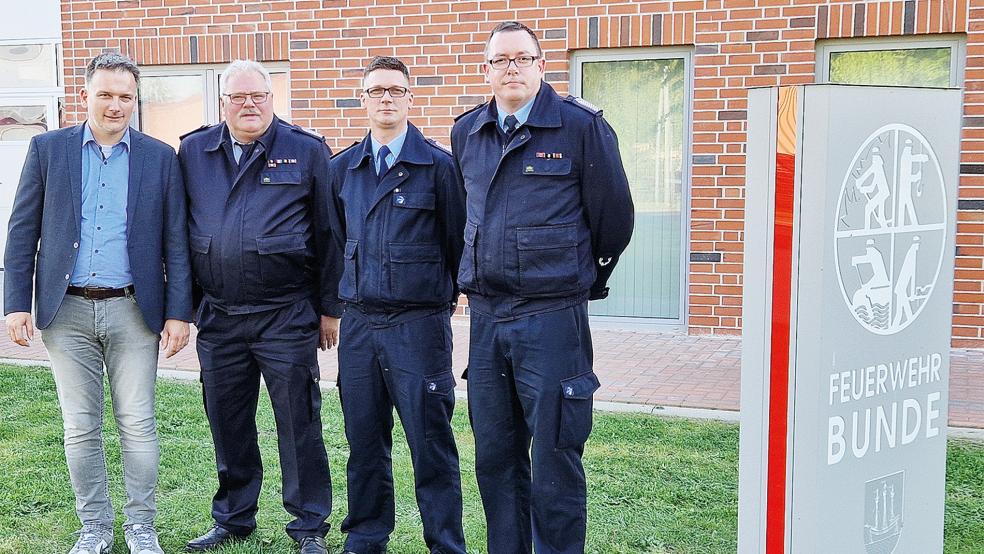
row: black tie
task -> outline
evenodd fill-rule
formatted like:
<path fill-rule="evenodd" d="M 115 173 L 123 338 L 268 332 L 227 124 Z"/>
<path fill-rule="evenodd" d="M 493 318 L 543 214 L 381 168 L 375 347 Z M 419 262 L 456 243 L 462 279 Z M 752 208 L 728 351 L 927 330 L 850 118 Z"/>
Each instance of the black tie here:
<path fill-rule="evenodd" d="M 505 131 L 507 135 L 511 136 L 515 131 L 519 124 L 518 119 L 513 115 L 507 115 L 504 119 Z"/>
<path fill-rule="evenodd" d="M 384 175 L 385 175 L 389 168 L 386 159 L 390 154 L 390 149 L 385 145 L 380 148 L 378 153 L 379 161 L 378 178 L 382 179 Z"/>
<path fill-rule="evenodd" d="M 248 161 L 254 148 L 255 148 L 256 142 L 254 142 L 247 144 L 236 142 L 237 145 L 239 145 L 241 153 L 238 162 L 238 167 L 243 167 Z"/>

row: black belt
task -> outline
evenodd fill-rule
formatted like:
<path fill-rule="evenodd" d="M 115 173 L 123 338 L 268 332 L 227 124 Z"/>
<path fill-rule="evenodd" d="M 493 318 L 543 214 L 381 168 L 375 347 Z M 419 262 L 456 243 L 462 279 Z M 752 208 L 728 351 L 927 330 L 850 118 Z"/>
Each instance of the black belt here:
<path fill-rule="evenodd" d="M 128 296 L 134 294 L 134 288 L 131 284 L 122 288 L 77 287 L 75 286 L 68 286 L 67 290 L 67 294 L 78 296 L 91 300 L 100 300 Z"/>

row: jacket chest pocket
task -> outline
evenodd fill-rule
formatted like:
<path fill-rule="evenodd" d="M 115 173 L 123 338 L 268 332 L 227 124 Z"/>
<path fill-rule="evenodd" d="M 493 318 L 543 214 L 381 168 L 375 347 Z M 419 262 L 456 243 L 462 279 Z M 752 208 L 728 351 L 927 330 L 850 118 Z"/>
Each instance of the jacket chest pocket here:
<path fill-rule="evenodd" d="M 446 278 L 444 274 L 443 256 L 439 245 L 428 243 L 399 243 L 389 242 L 390 277 L 389 282 L 392 300 L 400 302 L 418 304 L 440 302 L 447 299 L 440 298 L 445 286 Z"/>
<path fill-rule="evenodd" d="M 518 279 L 521 296 L 539 296 L 575 291 L 578 283 L 577 224 L 517 228 Z"/>
<path fill-rule="evenodd" d="M 261 277 L 264 283 L 291 285 L 304 282 L 307 272 L 306 256 L 307 248 L 305 233 L 290 233 L 285 234 L 257 237 L 256 241 L 259 258 L 259 268 Z"/>
<path fill-rule="evenodd" d="M 298 185 L 303 183 L 302 172 L 298 170 L 269 170 L 267 171 L 262 171 L 260 175 L 260 184 L 265 185 Z"/>
<path fill-rule="evenodd" d="M 341 299 L 351 302 L 358 302 L 360 299 L 358 291 L 358 277 L 357 273 L 358 267 L 357 261 L 359 240 L 348 239 L 345 244 L 343 264 L 343 272 L 338 287 L 338 294 Z"/>
<path fill-rule="evenodd" d="M 557 176 L 570 174 L 572 166 L 570 158 L 527 158 L 523 160 L 522 171 L 522 175 L 533 176 L 539 175 L 546 176 Z"/>
<path fill-rule="evenodd" d="M 416 192 L 394 192 L 392 196 L 392 206 L 399 208 L 405 208 L 427 210 L 434 210 L 436 203 L 436 195 L 432 193 Z"/>

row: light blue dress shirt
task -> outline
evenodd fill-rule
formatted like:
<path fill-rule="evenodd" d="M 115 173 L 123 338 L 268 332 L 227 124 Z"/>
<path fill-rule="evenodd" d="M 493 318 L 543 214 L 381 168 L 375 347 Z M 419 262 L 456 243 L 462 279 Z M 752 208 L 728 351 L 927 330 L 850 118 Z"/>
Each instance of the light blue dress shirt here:
<path fill-rule="evenodd" d="M 518 123 L 517 128 L 525 123 L 531 112 L 536 96 L 535 94 L 530 100 L 513 114 L 517 119 Z M 509 114 L 500 109 L 497 115 L 499 127 L 505 132 L 506 128 L 504 121 Z"/>
<path fill-rule="evenodd" d="M 111 146 L 101 147 L 95 140 L 88 125 L 85 123 L 82 141 L 82 179 L 81 234 L 78 257 L 70 281 L 75 286 L 121 288 L 133 283 L 127 249 L 127 216 L 130 134 L 128 129 L 119 143 Z"/>
<path fill-rule="evenodd" d="M 386 157 L 387 167 L 392 168 L 402 149 L 408 131 L 404 129 L 404 132 L 395 138 L 386 145 L 390 150 L 390 154 Z M 380 162 L 378 154 L 380 149 L 383 145 L 370 135 L 374 164 L 377 175 L 380 168 Z"/>

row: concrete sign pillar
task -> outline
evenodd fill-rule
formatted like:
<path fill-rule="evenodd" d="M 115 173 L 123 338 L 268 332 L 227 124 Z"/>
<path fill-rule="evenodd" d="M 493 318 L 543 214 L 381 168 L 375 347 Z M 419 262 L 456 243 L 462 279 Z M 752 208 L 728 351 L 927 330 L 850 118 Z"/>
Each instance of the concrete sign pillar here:
<path fill-rule="evenodd" d="M 841 554 L 942 553 L 949 356 L 961 105 L 960 90 L 862 86 L 810 85 L 750 90 L 748 98 L 748 136 L 745 235 L 739 499 L 739 552 L 759 554 L 831 552 Z"/>

